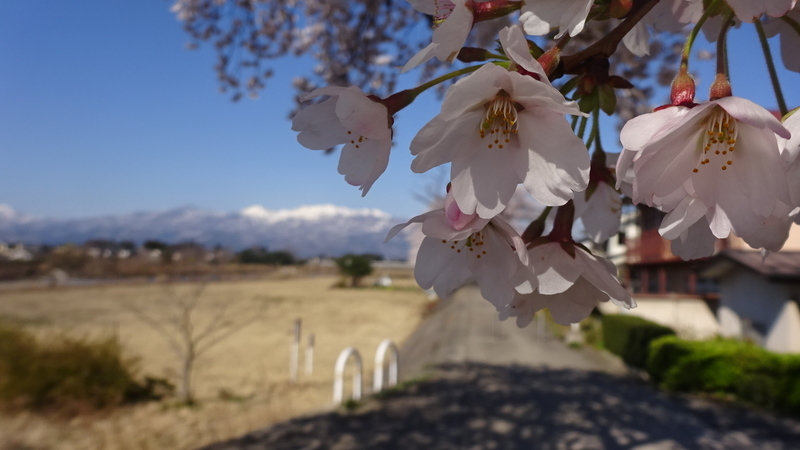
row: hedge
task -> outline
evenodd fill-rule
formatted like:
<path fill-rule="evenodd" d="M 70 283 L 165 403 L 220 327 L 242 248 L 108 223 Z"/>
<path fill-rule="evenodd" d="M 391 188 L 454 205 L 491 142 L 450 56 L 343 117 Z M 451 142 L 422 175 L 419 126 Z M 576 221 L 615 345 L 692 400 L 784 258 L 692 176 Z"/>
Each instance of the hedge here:
<path fill-rule="evenodd" d="M 652 343 L 647 369 L 652 379 L 662 387 L 675 391 L 704 392 L 720 395 L 733 395 L 739 399 L 767 407 L 796 413 L 800 411 L 800 355 L 781 355 L 769 352 L 751 343 L 722 339 L 707 341 L 686 341 L 673 336 L 658 339 Z"/>
<path fill-rule="evenodd" d="M 603 334 L 603 341 L 606 349 L 620 356 L 626 364 L 645 370 L 647 364 L 651 341 L 666 335 L 676 335 L 672 329 L 635 316 L 615 314 L 613 315 L 604 315 L 602 320 Z"/>

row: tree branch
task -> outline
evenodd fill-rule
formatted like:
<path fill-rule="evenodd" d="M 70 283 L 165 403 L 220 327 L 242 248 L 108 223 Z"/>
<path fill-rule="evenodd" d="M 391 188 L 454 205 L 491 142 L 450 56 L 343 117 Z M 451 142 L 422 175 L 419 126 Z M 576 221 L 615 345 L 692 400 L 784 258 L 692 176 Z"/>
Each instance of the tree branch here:
<path fill-rule="evenodd" d="M 645 0 L 643 3 L 636 4 L 624 21 L 604 37 L 587 48 L 572 55 L 562 56 L 559 68 L 553 73 L 557 75 L 553 78 L 557 78 L 565 74 L 575 74 L 579 72 L 579 67 L 586 61 L 596 57 L 602 57 L 607 58 L 614 54 L 618 46 L 625 36 L 660 0 Z"/>

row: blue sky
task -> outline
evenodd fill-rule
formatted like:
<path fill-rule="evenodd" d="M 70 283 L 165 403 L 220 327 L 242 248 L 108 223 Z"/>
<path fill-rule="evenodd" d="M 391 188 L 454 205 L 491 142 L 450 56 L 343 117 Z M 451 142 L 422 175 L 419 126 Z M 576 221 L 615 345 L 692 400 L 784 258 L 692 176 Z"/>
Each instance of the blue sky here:
<path fill-rule="evenodd" d="M 287 117 L 292 99 L 291 77 L 310 71 L 313 62 L 289 58 L 273 65 L 277 72 L 259 99 L 231 103 L 227 95 L 220 94 L 212 67 L 216 57 L 207 47 L 188 52 L 184 45 L 190 40 L 169 10 L 170 2 L 158 0 L 115 1 L 89 0 L 78 2 L 10 0 L 0 2 L 0 156 L 4 170 L 0 178 L 0 201 L 24 213 L 57 218 L 70 218 L 163 209 L 187 205 L 232 212 L 256 203 L 275 210 L 325 202 L 355 208 L 376 207 L 405 218 L 420 212 L 424 207 L 412 197 L 436 176 L 411 174 L 408 145 L 415 132 L 439 110 L 433 95 L 425 95 L 396 119 L 396 143 L 388 169 L 364 199 L 336 173 L 337 159 L 300 147 Z M 775 103 L 754 31 L 749 27 L 733 32 L 730 54 L 734 93 L 774 109 Z M 780 71 L 790 108 L 800 105 L 798 74 Z M 712 75 L 710 62 L 699 68 L 706 86 Z M 616 138 L 606 133 L 607 150 L 615 149 Z M 416 72 L 406 76 L 408 82 L 416 81 Z"/>

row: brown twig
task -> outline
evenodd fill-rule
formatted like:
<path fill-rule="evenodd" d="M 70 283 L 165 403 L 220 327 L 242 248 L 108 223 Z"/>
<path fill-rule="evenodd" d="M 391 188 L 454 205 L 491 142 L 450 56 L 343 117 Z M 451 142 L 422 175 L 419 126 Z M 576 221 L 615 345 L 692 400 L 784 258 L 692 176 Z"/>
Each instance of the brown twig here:
<path fill-rule="evenodd" d="M 619 44 L 627 34 L 660 0 L 646 0 L 634 6 L 622 23 L 621 23 L 607 35 L 587 48 L 572 55 L 562 56 L 560 68 L 555 73 L 557 78 L 564 74 L 574 74 L 579 72 L 579 68 L 587 61 L 599 57 L 607 58 L 615 53 Z"/>

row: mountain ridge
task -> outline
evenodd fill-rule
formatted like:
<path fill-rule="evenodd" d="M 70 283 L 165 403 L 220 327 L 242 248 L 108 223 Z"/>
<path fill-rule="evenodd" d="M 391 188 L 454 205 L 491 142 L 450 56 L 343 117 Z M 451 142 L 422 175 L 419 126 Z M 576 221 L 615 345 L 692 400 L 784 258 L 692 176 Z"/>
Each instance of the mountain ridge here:
<path fill-rule="evenodd" d="M 236 212 L 211 211 L 193 206 L 184 206 L 158 211 L 147 211 L 74 219 L 51 219 L 20 214 L 8 205 L 0 204 L 0 241 L 57 245 L 70 242 L 81 243 L 91 239 L 132 240 L 140 243 L 148 239 L 157 239 L 171 243 L 194 241 L 207 246 L 221 245 L 236 251 L 261 244 L 272 250 L 289 250 L 299 257 L 326 256 L 338 256 L 345 253 L 375 253 L 391 259 L 406 259 L 409 245 L 404 236 L 399 236 L 384 245 L 383 241 L 392 226 L 403 221 L 384 211 L 369 208 L 355 209 L 330 204 L 304 205 L 291 209 L 270 210 L 260 205 L 253 205 Z"/>

